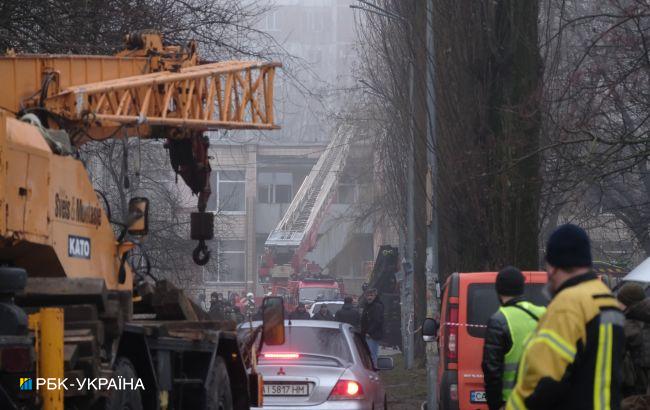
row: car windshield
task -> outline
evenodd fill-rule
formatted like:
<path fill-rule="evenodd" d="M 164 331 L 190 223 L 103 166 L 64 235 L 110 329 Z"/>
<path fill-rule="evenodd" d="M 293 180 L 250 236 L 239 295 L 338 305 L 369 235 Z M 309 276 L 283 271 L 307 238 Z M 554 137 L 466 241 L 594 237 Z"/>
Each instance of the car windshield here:
<path fill-rule="evenodd" d="M 483 338 L 486 330 L 485 326 L 492 315 L 498 310 L 500 305 L 495 291 L 494 284 L 490 283 L 482 284 L 470 284 L 468 288 L 467 321 L 468 325 L 468 332 L 471 336 Z M 525 286 L 525 299 L 535 304 L 544 306 L 548 304 L 548 300 L 542 292 L 544 284 L 535 283 L 530 285 L 528 282 Z M 472 325 L 482 325 L 480 326 L 470 326 Z"/>
<path fill-rule="evenodd" d="M 351 362 L 351 353 L 344 335 L 342 331 L 338 328 L 325 328 L 302 326 L 285 326 L 285 344 L 273 346 L 262 345 L 260 361 L 264 361 L 277 360 L 272 358 L 266 358 L 265 354 L 285 354 L 289 353 L 333 356 L 347 362 Z M 249 328 L 240 328 L 239 333 L 240 340 L 249 332 Z M 298 355 L 297 359 L 289 358 L 289 360 L 302 360 Z M 309 359 L 318 359 L 318 357 L 310 357 Z"/>
<path fill-rule="evenodd" d="M 304 288 L 300 288 L 299 293 L 299 301 L 304 302 L 315 301 L 319 299 L 324 300 L 335 300 L 339 298 L 339 290 L 335 288 L 317 287 L 306 287 Z"/>

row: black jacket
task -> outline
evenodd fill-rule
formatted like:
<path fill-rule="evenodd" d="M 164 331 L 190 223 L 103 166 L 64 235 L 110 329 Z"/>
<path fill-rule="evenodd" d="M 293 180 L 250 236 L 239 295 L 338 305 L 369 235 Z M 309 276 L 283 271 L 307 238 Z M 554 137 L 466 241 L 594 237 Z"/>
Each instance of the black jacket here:
<path fill-rule="evenodd" d="M 504 360 L 506 353 L 512 348 L 512 340 L 506 318 L 500 311 L 496 311 L 490 318 L 487 324 L 482 362 L 487 403 L 490 410 L 497 410 L 504 405 L 502 398 L 502 381 L 504 369 Z M 504 306 L 509 306 L 514 304 L 523 300 L 523 297 L 517 297 L 504 304 Z"/>
<path fill-rule="evenodd" d="M 335 315 L 335 320 L 341 322 L 347 323 L 353 326 L 358 327 L 360 322 L 360 315 L 357 309 L 356 309 L 350 304 L 343 304 L 340 310 L 337 311 Z"/>
<path fill-rule="evenodd" d="M 310 319 L 310 314 L 306 311 L 301 311 L 295 310 L 289 315 L 290 319 L 295 320 L 306 320 Z"/>
<path fill-rule="evenodd" d="M 365 305 L 361 318 L 360 324 L 361 326 L 361 332 L 375 340 L 381 340 L 383 337 L 384 307 L 381 301 L 377 297 L 373 302 Z"/>
<path fill-rule="evenodd" d="M 221 301 L 216 301 L 211 303 L 210 309 L 208 313 L 211 319 L 211 320 L 215 320 L 219 321 L 225 319 L 225 306 L 223 302 Z"/>
<path fill-rule="evenodd" d="M 624 377 L 624 383 L 623 390 L 624 396 L 639 394 L 644 394 L 650 383 L 650 348 L 650 297 L 627 308 L 624 313 L 625 317 L 624 329 L 626 350 L 627 354 L 626 359 L 632 362 L 628 365 L 623 367 Z"/>
<path fill-rule="evenodd" d="M 330 310 L 326 310 L 324 315 L 320 313 L 322 312 L 319 309 L 319 311 L 315 313 L 311 319 L 314 320 L 330 320 L 330 321 L 334 320 L 334 319 L 333 315 L 328 311 Z"/>

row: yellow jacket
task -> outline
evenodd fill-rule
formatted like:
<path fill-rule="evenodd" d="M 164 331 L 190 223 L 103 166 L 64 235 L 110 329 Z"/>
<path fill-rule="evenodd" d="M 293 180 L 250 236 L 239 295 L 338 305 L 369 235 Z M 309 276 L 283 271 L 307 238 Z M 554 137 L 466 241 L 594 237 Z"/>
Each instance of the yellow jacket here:
<path fill-rule="evenodd" d="M 506 409 L 619 409 L 621 397 L 621 365 L 624 352 L 623 315 L 614 296 L 596 275 L 589 273 L 571 278 L 562 285 L 549 305 L 547 312 L 540 320 L 537 329 L 529 341 L 519 366 L 516 384 Z"/>

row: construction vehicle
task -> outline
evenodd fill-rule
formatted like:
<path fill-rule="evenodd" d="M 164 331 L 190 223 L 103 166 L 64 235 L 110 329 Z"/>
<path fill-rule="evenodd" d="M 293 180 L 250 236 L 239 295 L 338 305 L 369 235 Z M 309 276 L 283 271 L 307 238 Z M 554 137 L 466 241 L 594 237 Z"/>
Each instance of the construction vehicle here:
<path fill-rule="evenodd" d="M 272 289 L 283 288 L 292 294 L 301 287 L 299 281 L 314 277 L 322 270 L 318 266 L 307 261 L 305 257 L 316 245 L 320 226 L 335 196 L 339 177 L 343 170 L 350 149 L 351 131 L 346 127 L 340 127 L 310 172 L 306 177 L 281 220 L 269 235 L 265 243 L 265 254 L 261 256 L 259 272 L 260 281 Z"/>
<path fill-rule="evenodd" d="M 276 129 L 273 117 L 273 78 L 279 63 L 240 61 L 205 63 L 199 58 L 195 41 L 182 46 L 165 46 L 160 35 L 149 30 L 126 36 L 126 49 L 112 56 L 46 55 L 11 55 L 0 57 L 0 274 L 0 408 L 5 409 L 182 409 L 244 409 L 261 404 L 261 382 L 256 373 L 245 368 L 232 324 L 209 321 L 206 313 L 170 283 L 138 280 L 127 259 L 148 232 L 148 199 L 131 198 L 128 221 L 114 221 L 98 198 L 83 163 L 77 158 L 77 148 L 88 142 L 130 137 L 163 139 L 173 167 L 198 198 L 198 211 L 191 214 L 191 237 L 199 242 L 192 256 L 197 264 L 205 264 L 210 256 L 206 242 L 213 237 L 213 214 L 205 210 L 210 191 L 208 140 L 202 132 L 219 129 Z M 111 224 L 122 226 L 117 239 Z"/>

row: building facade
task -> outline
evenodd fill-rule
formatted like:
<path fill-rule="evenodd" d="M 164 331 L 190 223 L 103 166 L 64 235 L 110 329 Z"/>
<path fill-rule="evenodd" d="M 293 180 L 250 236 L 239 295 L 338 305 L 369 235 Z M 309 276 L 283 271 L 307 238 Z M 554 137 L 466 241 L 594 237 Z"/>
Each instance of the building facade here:
<path fill-rule="evenodd" d="M 260 295 L 262 291 L 257 282 L 260 256 L 265 252 L 264 244 L 269 234 L 281 219 L 303 181 L 317 161 L 326 146 L 322 143 L 294 145 L 242 144 L 213 144 L 210 149 L 212 160 L 212 195 L 208 204 L 208 210 L 216 213 L 215 240 L 210 243 L 214 261 L 201 268 L 202 279 L 190 291 L 199 301 L 201 292 L 209 299 L 209 294 L 216 291 L 226 296 L 230 293 L 244 294 L 250 292 Z M 370 197 L 371 179 L 358 176 L 356 165 L 368 160 L 365 148 L 352 149 L 344 175 L 340 176 L 333 203 L 328 209 L 327 215 L 320 227 L 318 244 L 307 257 L 332 273 L 347 281 L 352 290 L 359 288 L 364 280 L 363 265 L 373 259 L 372 225 L 357 226 L 353 214 L 354 205 Z"/>

